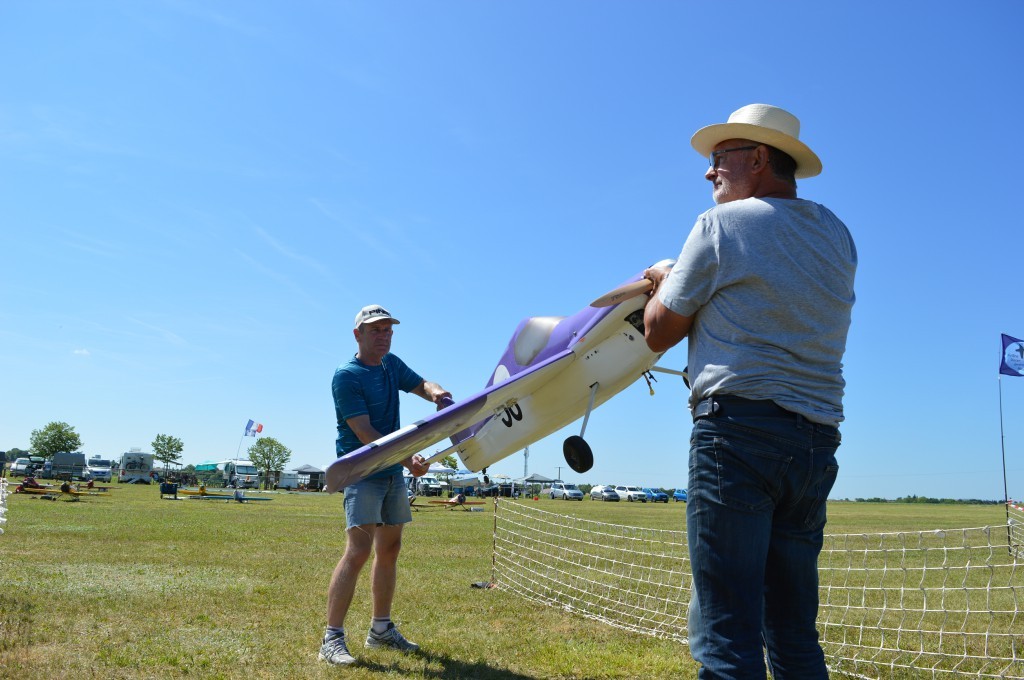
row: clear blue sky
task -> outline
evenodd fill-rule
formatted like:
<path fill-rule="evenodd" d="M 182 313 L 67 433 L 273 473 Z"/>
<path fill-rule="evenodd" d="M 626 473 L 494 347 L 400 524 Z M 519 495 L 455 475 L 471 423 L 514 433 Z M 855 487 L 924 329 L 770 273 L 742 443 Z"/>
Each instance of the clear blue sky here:
<path fill-rule="evenodd" d="M 0 291 L 0 449 L 27 448 L 31 431 L 56 420 L 74 425 L 88 454 L 114 455 L 168 433 L 183 439 L 185 463 L 234 456 L 249 417 L 293 451 L 293 463 L 325 465 L 333 459 L 335 426 L 329 383 L 335 367 L 354 352 L 351 318 L 366 303 L 386 304 L 400 319 L 393 350 L 421 373 L 463 397 L 482 389 L 516 324 L 526 316 L 569 314 L 654 261 L 676 255 L 697 214 L 712 205 L 705 161 L 688 146 L 692 132 L 753 101 L 783 106 L 802 119 L 802 137 L 824 160 L 823 175 L 800 182 L 800 195 L 828 205 L 849 225 L 859 248 L 858 296 L 846 358 L 847 396 L 836 498 L 907 495 L 1002 498 L 998 370 L 1001 332 L 1024 338 L 1020 274 L 1019 141 L 1024 4 L 915 3 L 453 2 L 13 2 L 0 4 L 0 227 L 4 254 Z M 590 473 L 576 476 L 561 459 L 561 440 L 580 424 L 531 446 L 530 471 L 578 482 L 684 486 L 689 421 L 680 384 L 663 375 L 653 399 L 641 381 L 595 412 L 586 431 L 598 461 Z M 1005 378 L 1001 388 L 1011 496 L 1024 497 L 1024 379 Z M 432 411 L 424 401 L 403 396 L 403 421 L 409 423 Z M 524 457 L 516 453 L 491 471 L 520 476 Z M 667 353 L 661 365 L 682 369 L 687 357 L 683 345 Z"/>

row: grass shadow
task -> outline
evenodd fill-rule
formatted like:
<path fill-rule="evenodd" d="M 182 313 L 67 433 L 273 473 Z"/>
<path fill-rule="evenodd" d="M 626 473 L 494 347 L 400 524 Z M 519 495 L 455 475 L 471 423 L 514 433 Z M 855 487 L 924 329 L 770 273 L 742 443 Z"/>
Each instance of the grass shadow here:
<path fill-rule="evenodd" d="M 413 657 L 423 660 L 424 665 L 418 677 L 442 680 L 464 680 L 469 677 L 478 680 L 533 680 L 552 677 L 548 674 L 528 675 L 502 668 L 492 666 L 485 662 L 468 662 L 443 654 L 431 653 L 420 650 Z M 398 663 L 386 664 L 360 658 L 358 666 L 374 671 L 391 675 L 407 672 L 408 668 Z"/>

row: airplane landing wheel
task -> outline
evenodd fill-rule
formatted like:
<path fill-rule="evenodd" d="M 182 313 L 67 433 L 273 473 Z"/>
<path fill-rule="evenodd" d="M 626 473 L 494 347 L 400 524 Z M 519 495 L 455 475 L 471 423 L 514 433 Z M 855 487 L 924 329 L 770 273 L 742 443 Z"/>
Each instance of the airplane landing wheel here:
<path fill-rule="evenodd" d="M 563 444 L 563 451 L 564 457 L 569 467 L 578 473 L 583 473 L 589 471 L 593 466 L 594 461 L 591 448 L 587 442 L 580 436 L 573 435 L 567 438 Z"/>

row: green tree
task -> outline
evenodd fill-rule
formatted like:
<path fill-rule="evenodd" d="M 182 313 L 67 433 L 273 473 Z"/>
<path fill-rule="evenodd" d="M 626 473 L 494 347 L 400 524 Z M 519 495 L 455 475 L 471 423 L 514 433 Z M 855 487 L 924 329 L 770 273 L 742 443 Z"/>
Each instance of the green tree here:
<path fill-rule="evenodd" d="M 257 440 L 248 450 L 249 459 L 262 474 L 265 489 L 273 483 L 272 478 L 275 474 L 281 472 L 291 457 L 292 451 L 272 437 L 264 437 Z"/>
<path fill-rule="evenodd" d="M 6 460 L 12 462 L 16 460 L 20 457 L 28 457 L 31 453 L 28 451 L 24 451 L 17 447 L 13 447 L 6 452 Z M 3 457 L 0 457 L 0 462 L 3 462 Z"/>
<path fill-rule="evenodd" d="M 169 465 L 180 463 L 181 453 L 183 449 L 183 443 L 181 439 L 170 435 L 162 434 L 158 434 L 152 443 L 152 447 L 154 452 L 154 458 L 164 464 L 165 471 Z"/>
<path fill-rule="evenodd" d="M 442 465 L 449 468 L 453 470 L 458 470 L 458 462 L 454 454 L 449 454 L 440 461 Z"/>
<path fill-rule="evenodd" d="M 30 447 L 33 454 L 51 459 L 56 452 L 77 452 L 83 445 L 79 436 L 72 426 L 64 422 L 53 421 L 40 430 L 33 430 L 30 437 Z"/>

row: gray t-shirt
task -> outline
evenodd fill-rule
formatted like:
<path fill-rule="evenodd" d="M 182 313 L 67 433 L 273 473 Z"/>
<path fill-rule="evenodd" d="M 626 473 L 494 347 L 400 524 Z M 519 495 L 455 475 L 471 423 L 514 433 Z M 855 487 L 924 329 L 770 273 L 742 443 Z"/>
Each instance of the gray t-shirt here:
<path fill-rule="evenodd" d="M 853 287 L 858 255 L 847 227 L 826 207 L 804 199 L 749 199 L 720 204 L 699 216 L 674 267 L 659 292 L 659 298 L 672 312 L 695 317 L 688 339 L 688 370 L 691 382 L 690 408 L 702 399 L 715 394 L 729 394 L 750 399 L 768 399 L 815 422 L 836 426 L 843 419 L 842 400 L 845 385 L 842 363 L 855 295 Z"/>

